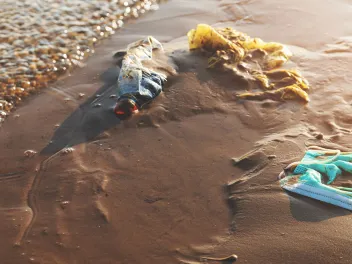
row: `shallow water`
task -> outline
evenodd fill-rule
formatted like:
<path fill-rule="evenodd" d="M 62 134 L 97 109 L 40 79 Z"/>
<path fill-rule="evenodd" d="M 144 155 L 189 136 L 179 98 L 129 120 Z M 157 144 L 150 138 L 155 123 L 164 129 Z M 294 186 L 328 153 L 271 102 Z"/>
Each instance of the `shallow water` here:
<path fill-rule="evenodd" d="M 20 263 L 26 261 L 48 263 L 199 263 L 202 256 L 225 256 L 237 253 L 240 263 L 349 263 L 352 255 L 349 249 L 351 216 L 349 211 L 297 196 L 290 196 L 281 190 L 276 177 L 285 165 L 302 158 L 307 144 L 346 149 L 351 149 L 351 89 L 352 79 L 348 71 L 351 67 L 351 4 L 344 0 L 322 2 L 317 0 L 286 2 L 278 0 L 222 1 L 208 0 L 202 1 L 169 1 L 161 7 L 160 11 L 144 17 L 129 25 L 98 48 L 85 67 L 76 69 L 71 75 L 45 90 L 40 95 L 32 97 L 9 117 L 1 130 L 1 193 L 0 231 L 2 235 L 0 254 L 5 262 Z M 116 63 L 111 56 L 115 51 L 150 33 L 164 43 L 166 50 L 175 61 L 179 74 L 170 78 L 163 94 L 147 109 L 130 121 L 106 131 L 94 140 L 74 147 L 73 153 L 25 158 L 22 153 L 29 148 L 39 152 L 51 140 L 55 130 L 71 113 L 103 84 L 99 78 L 100 74 Z M 231 26 L 254 37 L 286 44 L 294 54 L 292 65 L 299 68 L 311 84 L 310 103 L 305 105 L 296 102 L 250 101 L 234 102 L 229 95 L 234 91 L 243 89 L 229 75 L 205 69 L 206 61 L 202 56 L 187 51 L 186 32 L 199 23 L 206 23 L 220 27 Z M 256 148 L 259 153 L 249 167 L 234 168 L 230 160 Z M 233 185 L 224 192 L 223 185 L 244 176 L 242 183 Z M 277 157 L 269 160 L 269 154 Z M 87 94 L 82 99 L 80 93 Z"/>
<path fill-rule="evenodd" d="M 156 0 L 107 1 L 103 0 L 83 1 L 79 0 L 71 1 L 2 1 L 0 15 L 0 94 L 0 123 L 12 108 L 21 102 L 23 98 L 47 86 L 49 82 L 53 82 L 75 65 L 82 66 L 82 62 L 85 58 L 93 53 L 97 43 L 113 34 L 119 29 L 131 18 L 137 18 L 149 11 L 158 9 L 158 5 Z"/>

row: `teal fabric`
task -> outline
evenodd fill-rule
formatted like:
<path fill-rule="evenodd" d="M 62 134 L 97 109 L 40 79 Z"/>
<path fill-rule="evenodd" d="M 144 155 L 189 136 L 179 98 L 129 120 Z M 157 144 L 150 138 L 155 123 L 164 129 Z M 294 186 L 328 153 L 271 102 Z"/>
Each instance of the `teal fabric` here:
<path fill-rule="evenodd" d="M 351 210 L 352 210 L 352 188 L 331 186 L 329 185 L 344 171 L 352 174 L 352 154 L 342 154 L 338 151 L 336 151 L 336 155 L 327 155 L 325 151 L 308 150 L 304 157 L 295 169 L 292 174 L 280 180 L 281 187 L 289 191 L 338 206 Z M 328 179 L 327 184 L 324 184 L 322 180 L 322 174 L 326 175 Z"/>

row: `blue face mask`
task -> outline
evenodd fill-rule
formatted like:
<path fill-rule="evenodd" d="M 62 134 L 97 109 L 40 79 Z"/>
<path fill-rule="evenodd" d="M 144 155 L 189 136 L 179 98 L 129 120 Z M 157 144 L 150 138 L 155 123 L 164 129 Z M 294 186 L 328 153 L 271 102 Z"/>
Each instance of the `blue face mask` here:
<path fill-rule="evenodd" d="M 342 171 L 352 173 L 352 153 L 345 153 L 338 150 L 309 149 L 306 153 L 302 160 L 288 166 L 285 170 L 294 169 L 292 173 L 288 175 L 284 173 L 280 173 L 280 183 L 282 188 L 288 191 L 303 195 L 308 197 L 328 203 L 350 210 L 352 210 L 352 188 L 334 186 L 330 186 L 338 176 L 342 174 Z M 327 176 L 328 180 L 326 184 L 322 182 L 322 174 Z"/>

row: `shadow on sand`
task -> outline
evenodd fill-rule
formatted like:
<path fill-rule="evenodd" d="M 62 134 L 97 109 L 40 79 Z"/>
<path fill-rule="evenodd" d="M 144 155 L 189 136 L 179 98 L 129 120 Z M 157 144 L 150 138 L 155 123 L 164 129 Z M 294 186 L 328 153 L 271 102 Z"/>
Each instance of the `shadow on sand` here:
<path fill-rule="evenodd" d="M 299 221 L 310 222 L 318 222 L 341 216 L 350 215 L 351 213 L 349 210 L 335 206 L 330 204 L 315 200 L 314 199 L 293 193 L 286 192 L 288 196 L 290 203 L 290 210 L 292 215 L 295 219 Z"/>
<path fill-rule="evenodd" d="M 54 154 L 64 148 L 74 146 L 78 144 L 92 140 L 101 133 L 115 126 L 121 122 L 116 116 L 113 111 L 113 109 L 116 103 L 116 97 L 115 97 L 117 89 L 117 80 L 120 68 L 116 66 L 109 69 L 102 74 L 101 78 L 104 82 L 104 85 L 93 95 L 83 103 L 68 117 L 66 119 L 55 132 L 50 142 L 40 153 L 46 155 Z"/>

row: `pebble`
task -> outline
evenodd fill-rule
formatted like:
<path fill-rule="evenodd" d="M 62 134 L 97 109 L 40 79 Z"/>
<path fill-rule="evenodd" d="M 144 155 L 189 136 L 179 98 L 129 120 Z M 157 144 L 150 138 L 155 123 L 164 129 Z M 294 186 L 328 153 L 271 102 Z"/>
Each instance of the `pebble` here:
<path fill-rule="evenodd" d="M 319 133 L 314 137 L 319 140 L 323 140 L 324 139 L 324 135 L 321 133 Z"/>
<path fill-rule="evenodd" d="M 29 158 L 34 156 L 38 153 L 34 150 L 26 150 L 24 153 L 25 156 Z"/>
<path fill-rule="evenodd" d="M 68 154 L 73 152 L 74 150 L 74 148 L 70 147 L 68 148 L 63 148 L 65 149 L 61 150 L 62 154 Z"/>
<path fill-rule="evenodd" d="M 60 205 L 62 209 L 65 209 L 66 207 L 70 202 L 68 201 L 64 201 L 60 202 Z"/>
<path fill-rule="evenodd" d="M 44 229 L 43 227 L 42 234 L 44 235 L 48 235 L 48 229 L 46 226 Z"/>

